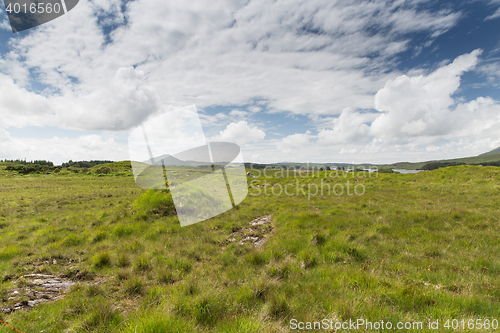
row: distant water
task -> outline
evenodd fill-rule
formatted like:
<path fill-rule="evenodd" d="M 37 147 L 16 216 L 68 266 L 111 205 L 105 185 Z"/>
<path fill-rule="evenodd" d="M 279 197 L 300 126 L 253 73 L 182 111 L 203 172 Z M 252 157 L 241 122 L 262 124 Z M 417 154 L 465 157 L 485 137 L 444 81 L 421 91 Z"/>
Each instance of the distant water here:
<path fill-rule="evenodd" d="M 418 173 L 419 172 L 424 170 L 413 170 L 397 169 L 393 169 L 393 171 L 398 172 L 404 174 Z"/>

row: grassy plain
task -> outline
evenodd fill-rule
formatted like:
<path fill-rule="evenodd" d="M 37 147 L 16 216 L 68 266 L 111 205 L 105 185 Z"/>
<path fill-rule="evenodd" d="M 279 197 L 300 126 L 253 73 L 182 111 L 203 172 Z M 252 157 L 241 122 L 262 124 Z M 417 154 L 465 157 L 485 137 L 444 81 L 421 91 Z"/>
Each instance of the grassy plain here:
<path fill-rule="evenodd" d="M 500 319 L 500 169 L 496 167 L 458 166 L 412 174 L 335 174 L 330 171 L 306 175 L 286 174 L 272 171 L 251 180 L 248 197 L 236 208 L 207 221 L 180 228 L 168 191 L 148 191 L 137 187 L 127 163 L 108 165 L 112 172 L 100 175 L 95 168 L 85 171 L 22 175 L 0 169 L 0 309 L 8 304 L 9 291 L 19 287 L 21 275 L 37 273 L 73 278 L 76 283 L 61 300 L 39 304 L 35 308 L 0 315 L 0 319 L 26 332 L 288 332 L 291 318 L 302 322 L 330 319 L 342 321 L 361 318 L 373 321 L 397 322 L 438 320 L 453 319 Z M 247 227 L 250 221 L 262 215 L 272 215 L 273 230 L 262 247 L 227 242 L 231 234 Z M 322 181 L 339 192 L 341 186 L 364 185 L 364 195 L 312 193 Z M 287 185 L 290 194 L 273 195 Z M 13 332 L 8 327 L 0 326 L 0 333 Z"/>

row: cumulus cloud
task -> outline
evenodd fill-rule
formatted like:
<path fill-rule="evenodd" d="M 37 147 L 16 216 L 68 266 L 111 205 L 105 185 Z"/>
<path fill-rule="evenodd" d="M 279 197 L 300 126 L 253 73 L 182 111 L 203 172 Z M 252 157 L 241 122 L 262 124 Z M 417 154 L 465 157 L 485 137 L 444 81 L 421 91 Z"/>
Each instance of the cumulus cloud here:
<path fill-rule="evenodd" d="M 263 140 L 265 136 L 265 132 L 261 130 L 256 127 L 250 127 L 247 121 L 241 121 L 237 122 L 233 122 L 228 125 L 225 130 L 219 132 L 221 133 L 213 140 L 228 141 L 235 142 L 239 144 L 243 144 L 249 142 L 254 142 Z"/>
<path fill-rule="evenodd" d="M 85 93 L 79 94 L 69 93 L 64 96 L 54 98 L 55 108 L 59 109 L 58 116 L 61 124 L 67 126 L 86 129 L 99 129 L 120 130 L 130 128 L 140 123 L 150 115 L 159 111 L 162 107 L 160 99 L 154 88 L 146 84 L 144 80 L 144 73 L 131 67 L 119 68 L 114 77 L 108 81 L 108 85 L 99 90 L 86 94 Z M 63 106 L 66 110 L 60 110 Z"/>
<path fill-rule="evenodd" d="M 476 50 L 458 57 L 452 63 L 442 66 L 430 74 L 404 75 L 388 81 L 376 94 L 374 106 L 378 113 L 365 113 L 348 108 L 344 109 L 339 117 L 333 120 L 332 128 L 319 130 L 317 144 L 324 147 L 329 147 L 344 155 L 350 155 L 359 157 L 382 153 L 387 156 L 403 152 L 406 154 L 424 152 L 428 155 L 414 155 L 415 159 L 426 160 L 431 159 L 431 155 L 441 158 L 445 156 L 468 156 L 494 148 L 499 145 L 500 123 L 500 103 L 490 97 L 479 97 L 474 100 L 466 102 L 454 97 L 460 85 L 460 79 L 464 72 L 471 70 L 476 66 L 481 50 Z"/>
<path fill-rule="evenodd" d="M 485 132 L 495 133 L 496 101 L 486 98 L 460 104 L 453 98 L 463 72 L 474 68 L 479 51 L 462 57 L 433 73 L 401 76 L 396 67 L 395 56 L 415 46 L 410 41 L 416 33 L 422 34 L 421 48 L 428 47 L 435 38 L 457 24 L 462 14 L 445 10 L 432 10 L 422 5 L 426 0 L 388 2 L 384 0 L 347 2 L 323 0 L 300 1 L 224 0 L 216 3 L 200 1 L 159 1 L 81 0 L 77 9 L 20 37 L 9 41 L 10 52 L 0 55 L 0 127 L 37 125 L 120 131 L 136 125 L 158 110 L 194 104 L 201 108 L 219 105 L 235 105 L 243 110 L 231 114 L 201 115 L 204 124 L 214 126 L 219 139 L 242 143 L 263 141 L 265 132 L 248 124 L 252 116 L 261 117 L 263 106 L 273 112 L 285 112 L 321 117 L 338 117 L 326 129 L 318 131 L 317 142 L 322 146 L 341 145 L 352 142 L 360 146 L 344 148 L 345 154 L 379 149 L 382 144 L 425 137 L 444 137 L 467 130 L 467 124 L 474 123 Z M 306 147 L 317 138 L 309 133 L 297 133 L 272 144 L 274 150 L 288 151 L 294 147 Z M 363 111 L 374 107 L 374 95 L 376 113 Z M 255 100 L 263 103 L 246 107 Z M 41 92 L 34 88 L 47 87 Z M 443 144 L 431 141 L 437 147 Z"/>
<path fill-rule="evenodd" d="M 181 2 L 175 1 L 132 1 L 122 5 L 121 1 L 81 0 L 77 9 L 58 19 L 41 26 L 24 37 L 11 41 L 11 48 L 21 59 L 5 59 L 4 68 L 22 67 L 17 76 L 30 75 L 29 69 L 37 74 L 29 78 L 49 87 L 48 95 L 58 95 L 57 103 L 66 106 L 66 116 L 58 117 L 64 126 L 71 121 L 71 113 L 76 113 L 74 125 L 81 123 L 83 128 L 121 129 L 144 118 L 136 113 L 148 113 L 155 103 L 153 89 L 162 97 L 162 102 L 168 105 L 184 105 L 195 104 L 201 108 L 216 105 L 243 105 L 256 98 L 267 101 L 270 109 L 301 114 L 339 114 L 344 107 L 371 108 L 376 89 L 393 76 L 394 64 L 391 57 L 408 49 L 409 34 L 424 31 L 429 37 L 453 27 L 461 16 L 455 12 L 417 10 L 419 2 L 391 3 L 382 0 L 345 3 L 325 0 L 303 1 L 221 1 L 216 4 L 202 1 Z M 145 95 L 150 102 L 141 101 L 141 111 L 135 111 L 132 117 L 121 122 L 115 111 L 127 107 L 123 104 L 112 105 L 107 92 L 126 101 L 123 94 L 109 88 L 118 70 L 131 67 L 144 72 L 141 87 L 124 88 L 142 101 Z M 91 123 L 83 115 L 97 109 Z M 136 110 L 138 101 L 134 99 L 130 108 Z M 21 80 L 16 79 L 16 84 L 23 86 Z"/>
<path fill-rule="evenodd" d="M 368 113 L 363 114 L 355 111 L 351 108 L 345 108 L 337 119 L 333 119 L 333 128 L 321 130 L 318 134 L 318 140 L 320 144 L 329 144 L 353 142 L 362 141 L 366 139 L 370 129 L 368 123 L 372 122 L 376 118 L 376 114 Z"/>
<path fill-rule="evenodd" d="M 474 68 L 478 61 L 478 57 L 481 53 L 480 49 L 456 58 L 451 64 L 440 68 L 427 76 L 423 75 L 409 77 L 404 75 L 386 83 L 384 88 L 380 89 L 375 96 L 375 109 L 384 112 L 373 121 L 370 131 L 373 136 L 382 137 L 434 135 L 445 135 L 463 124 L 456 123 L 458 119 L 450 108 L 455 102 L 451 95 L 459 88 L 461 75 L 466 71 Z"/>
<path fill-rule="evenodd" d="M 49 108 L 50 103 L 46 97 L 30 92 L 23 88 L 17 86 L 12 78 L 6 75 L 0 73 L 0 115 L 2 119 L 3 126 L 12 126 L 17 127 L 50 125 L 54 120 L 50 113 Z"/>
<path fill-rule="evenodd" d="M 277 148 L 281 150 L 286 153 L 293 151 L 291 150 L 296 150 L 302 147 L 308 146 L 309 145 L 309 141 L 311 137 L 311 133 L 312 132 L 308 131 L 305 133 L 298 133 L 291 135 L 288 136 L 284 138 L 278 143 Z"/>
<path fill-rule="evenodd" d="M 10 77 L 0 74 L 0 113 L 5 119 L 5 125 L 16 127 L 56 125 L 80 129 L 108 130 L 120 130 L 129 128 L 139 123 L 150 115 L 156 112 L 162 107 L 158 96 L 154 88 L 144 84 L 144 73 L 130 67 L 118 69 L 114 77 L 107 81 L 107 85 L 96 91 L 90 92 L 68 92 L 63 95 L 44 96 L 29 91 L 16 85 Z"/>
<path fill-rule="evenodd" d="M 58 164 L 71 160 L 123 160 L 127 159 L 127 146 L 119 143 L 113 138 L 105 135 L 98 135 L 94 134 L 82 135 L 75 138 L 63 138 L 57 137 L 41 139 L 39 138 L 19 138 L 11 137 L 8 132 L 0 129 L 0 150 L 2 153 L 2 158 L 10 159 L 25 158 L 29 160 L 33 160 L 37 159 L 48 160 Z"/>

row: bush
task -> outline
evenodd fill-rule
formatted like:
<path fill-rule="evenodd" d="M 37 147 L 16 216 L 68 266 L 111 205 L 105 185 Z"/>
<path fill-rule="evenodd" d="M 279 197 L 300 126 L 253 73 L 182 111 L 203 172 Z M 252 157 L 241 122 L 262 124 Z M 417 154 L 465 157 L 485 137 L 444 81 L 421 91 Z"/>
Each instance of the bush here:
<path fill-rule="evenodd" d="M 30 164 L 23 165 L 17 164 L 19 165 L 10 165 L 5 168 L 5 170 L 12 171 L 16 171 L 21 174 L 41 173 L 52 172 L 59 172 L 61 168 L 60 166 L 56 166 L 56 167 L 48 165 Z"/>
<path fill-rule="evenodd" d="M 393 169 L 391 168 L 385 167 L 383 167 L 377 170 L 379 171 L 377 172 L 382 173 L 394 173 Z"/>
<path fill-rule="evenodd" d="M 107 167 L 101 167 L 97 169 L 96 172 L 96 173 L 107 174 L 111 173 L 111 169 Z"/>

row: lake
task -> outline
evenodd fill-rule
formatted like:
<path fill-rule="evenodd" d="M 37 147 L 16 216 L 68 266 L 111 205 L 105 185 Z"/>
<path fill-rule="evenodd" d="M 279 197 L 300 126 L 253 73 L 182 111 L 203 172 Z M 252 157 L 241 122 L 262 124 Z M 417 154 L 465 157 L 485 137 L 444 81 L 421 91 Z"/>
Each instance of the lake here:
<path fill-rule="evenodd" d="M 393 169 L 393 171 L 398 172 L 404 174 L 417 173 L 421 171 L 424 171 L 422 170 L 414 170 L 398 169 Z"/>

